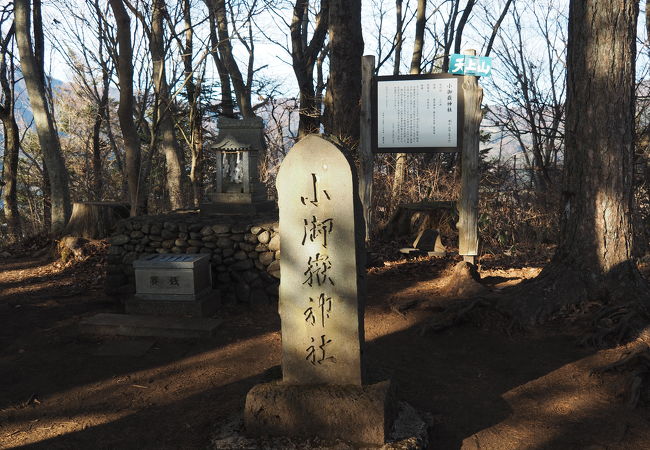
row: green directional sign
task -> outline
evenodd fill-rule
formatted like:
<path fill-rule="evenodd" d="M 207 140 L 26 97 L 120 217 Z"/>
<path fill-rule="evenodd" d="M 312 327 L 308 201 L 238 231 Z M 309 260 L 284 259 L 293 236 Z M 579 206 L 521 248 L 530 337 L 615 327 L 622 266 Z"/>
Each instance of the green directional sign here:
<path fill-rule="evenodd" d="M 449 68 L 448 72 L 453 74 L 460 75 L 491 76 L 492 61 L 491 57 L 452 54 L 450 55 Z"/>

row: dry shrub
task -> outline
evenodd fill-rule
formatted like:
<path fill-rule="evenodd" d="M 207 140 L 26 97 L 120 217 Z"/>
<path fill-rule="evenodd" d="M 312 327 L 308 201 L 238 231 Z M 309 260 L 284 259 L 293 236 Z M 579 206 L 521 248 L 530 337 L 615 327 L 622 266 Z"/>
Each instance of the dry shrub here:
<path fill-rule="evenodd" d="M 33 254 L 35 252 L 51 245 L 52 241 L 48 233 L 42 231 L 41 233 L 23 237 L 16 240 L 6 241 L 0 232 L 0 236 L 3 240 L 0 243 L 0 253 L 7 253 L 13 256 L 24 256 Z"/>
<path fill-rule="evenodd" d="M 551 172 L 552 180 L 548 181 L 546 189 L 536 189 L 532 184 L 526 171 L 494 163 L 484 163 L 482 169 L 479 202 L 479 233 L 483 246 L 483 252 L 494 252 L 513 251 L 555 243 L 559 228 L 560 172 Z"/>
<path fill-rule="evenodd" d="M 645 164 L 645 176 L 636 177 L 638 181 L 635 187 L 634 198 L 635 202 L 634 207 L 633 223 L 635 232 L 635 244 L 636 256 L 650 255 L 650 165 L 646 159 Z"/>
<path fill-rule="evenodd" d="M 407 155 L 407 170 L 404 184 L 396 191 L 393 185 L 396 161 L 396 154 L 380 154 L 375 157 L 375 167 L 373 181 L 373 224 L 375 232 L 387 223 L 400 204 L 414 203 L 426 200 L 439 201 L 454 201 L 458 198 L 459 188 L 454 162 L 454 155 L 448 154 L 421 154 L 415 153 Z"/>
<path fill-rule="evenodd" d="M 554 242 L 559 225 L 559 171 L 551 172 L 553 179 L 547 184 L 548 188 L 542 191 L 534 189 L 526 170 L 514 169 L 509 165 L 482 161 L 479 202 L 479 232 L 482 244 L 482 253 L 499 253 L 525 249 Z M 394 191 L 393 184 L 396 161 L 396 154 L 380 154 L 375 159 L 373 195 L 374 233 L 389 221 L 399 205 L 424 201 L 457 201 L 460 191 L 458 155 L 450 154 L 409 154 L 405 182 L 399 191 Z M 441 233 L 448 239 L 444 242 L 448 245 L 457 240 L 455 225 L 456 215 L 451 216 L 442 224 Z"/>

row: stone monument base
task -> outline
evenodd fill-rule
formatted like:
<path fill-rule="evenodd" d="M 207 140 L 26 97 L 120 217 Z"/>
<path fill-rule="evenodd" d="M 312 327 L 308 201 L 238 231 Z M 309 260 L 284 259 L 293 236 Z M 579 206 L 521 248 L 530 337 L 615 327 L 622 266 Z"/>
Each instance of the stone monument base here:
<path fill-rule="evenodd" d="M 140 295 L 131 296 L 125 300 L 125 312 L 128 314 L 137 314 L 161 316 L 180 316 L 209 317 L 216 313 L 220 302 L 220 296 L 218 291 L 210 289 L 206 289 L 193 300 L 181 300 L 175 299 L 172 295 L 155 299 L 148 298 L 148 296 Z"/>
<path fill-rule="evenodd" d="M 213 336 L 223 320 L 218 319 L 195 317 L 168 317 L 145 315 L 101 313 L 80 321 L 79 326 L 81 333 L 105 336 L 128 336 L 151 337 L 182 338 L 208 338 Z"/>
<path fill-rule="evenodd" d="M 339 439 L 359 445 L 383 445 L 390 432 L 394 415 L 394 401 L 390 381 L 385 381 L 375 384 L 362 386 L 308 385 L 291 385 L 275 382 L 256 385 L 247 393 L 244 420 L 247 434 L 253 436 L 265 436 L 316 437 L 333 440 Z"/>

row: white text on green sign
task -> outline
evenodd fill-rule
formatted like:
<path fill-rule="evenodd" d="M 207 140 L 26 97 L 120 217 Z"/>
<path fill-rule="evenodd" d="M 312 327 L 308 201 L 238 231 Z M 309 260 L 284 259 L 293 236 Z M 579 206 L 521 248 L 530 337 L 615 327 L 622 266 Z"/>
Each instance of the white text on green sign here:
<path fill-rule="evenodd" d="M 450 56 L 449 67 L 449 73 L 460 75 L 491 76 L 492 59 L 491 57 L 463 55 L 459 54 L 453 54 Z"/>

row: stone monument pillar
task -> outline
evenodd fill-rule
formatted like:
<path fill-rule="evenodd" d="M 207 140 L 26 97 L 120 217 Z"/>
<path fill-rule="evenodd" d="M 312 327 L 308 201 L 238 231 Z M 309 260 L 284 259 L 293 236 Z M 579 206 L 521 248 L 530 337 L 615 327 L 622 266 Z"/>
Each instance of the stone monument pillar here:
<path fill-rule="evenodd" d="M 282 323 L 282 381 L 258 385 L 249 392 L 246 399 L 245 420 L 247 432 L 253 435 L 277 435 L 341 439 L 361 445 L 379 445 L 384 443 L 391 421 L 390 383 L 386 382 L 370 385 L 365 384 L 363 363 L 365 279 L 364 243 L 365 231 L 354 166 L 335 145 L 316 135 L 310 135 L 296 144 L 283 161 L 277 179 L 282 259 L 279 309 Z"/>

